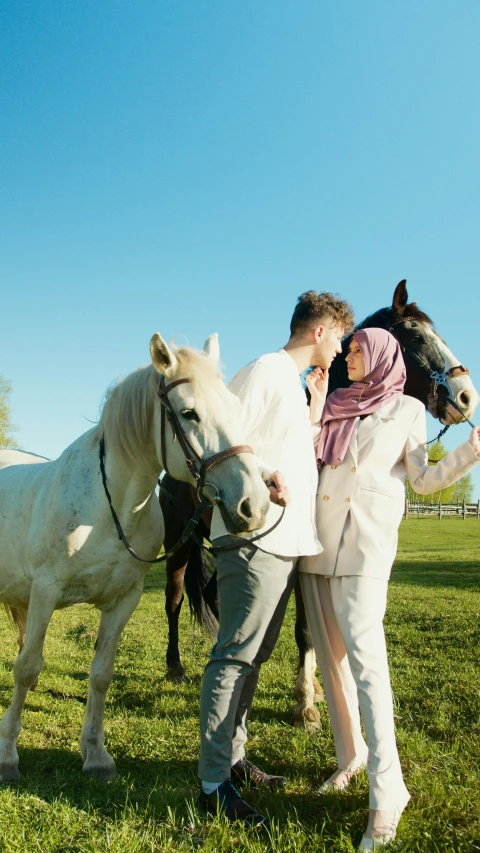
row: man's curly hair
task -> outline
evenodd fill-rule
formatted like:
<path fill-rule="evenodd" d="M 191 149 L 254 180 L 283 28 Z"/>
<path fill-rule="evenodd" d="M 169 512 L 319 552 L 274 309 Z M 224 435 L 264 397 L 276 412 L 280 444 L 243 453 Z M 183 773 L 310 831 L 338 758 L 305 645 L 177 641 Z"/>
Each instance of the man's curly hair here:
<path fill-rule="evenodd" d="M 312 290 L 304 293 L 299 297 L 292 318 L 290 326 L 291 336 L 301 335 L 330 319 L 334 325 L 343 326 L 347 335 L 354 329 L 354 314 L 351 305 L 336 295 L 328 292 L 318 293 Z"/>

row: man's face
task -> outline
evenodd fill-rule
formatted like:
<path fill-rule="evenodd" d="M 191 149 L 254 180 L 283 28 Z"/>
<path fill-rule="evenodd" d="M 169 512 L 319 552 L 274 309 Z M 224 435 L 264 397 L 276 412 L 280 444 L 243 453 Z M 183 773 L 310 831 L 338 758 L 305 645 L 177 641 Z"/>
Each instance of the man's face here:
<path fill-rule="evenodd" d="M 344 335 L 345 330 L 343 325 L 334 325 L 330 321 L 326 321 L 323 327 L 323 329 L 315 346 L 314 355 L 314 364 L 325 369 L 330 368 L 332 362 L 337 353 L 342 353 L 341 340 Z"/>

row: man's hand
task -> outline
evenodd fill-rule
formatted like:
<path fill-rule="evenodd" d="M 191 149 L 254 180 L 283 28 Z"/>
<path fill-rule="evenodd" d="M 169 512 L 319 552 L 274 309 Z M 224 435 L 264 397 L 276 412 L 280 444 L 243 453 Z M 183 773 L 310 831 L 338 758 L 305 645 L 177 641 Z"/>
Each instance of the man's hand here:
<path fill-rule="evenodd" d="M 276 471 L 271 474 L 266 482 L 267 487 L 270 493 L 270 501 L 280 506 L 285 507 L 290 503 L 290 494 L 287 486 L 285 485 L 284 476 L 281 472 Z"/>

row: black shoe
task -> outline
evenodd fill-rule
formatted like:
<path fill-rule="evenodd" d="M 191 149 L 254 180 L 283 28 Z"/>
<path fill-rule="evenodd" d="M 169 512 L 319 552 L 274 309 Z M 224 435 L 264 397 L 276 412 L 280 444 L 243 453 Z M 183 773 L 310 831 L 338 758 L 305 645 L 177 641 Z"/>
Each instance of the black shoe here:
<path fill-rule="evenodd" d="M 243 823 L 247 826 L 258 826 L 262 824 L 266 821 L 266 817 L 260 814 L 241 797 L 229 778 L 210 794 L 206 794 L 202 789 L 196 803 L 203 809 L 210 813 L 215 814 L 222 811 L 226 816 L 229 822 L 239 821 Z"/>
<path fill-rule="evenodd" d="M 232 766 L 231 773 L 232 782 L 240 784 L 248 783 L 253 787 L 268 787 L 273 790 L 280 789 L 286 786 L 287 780 L 284 776 L 269 775 L 246 759 L 241 759 Z"/>

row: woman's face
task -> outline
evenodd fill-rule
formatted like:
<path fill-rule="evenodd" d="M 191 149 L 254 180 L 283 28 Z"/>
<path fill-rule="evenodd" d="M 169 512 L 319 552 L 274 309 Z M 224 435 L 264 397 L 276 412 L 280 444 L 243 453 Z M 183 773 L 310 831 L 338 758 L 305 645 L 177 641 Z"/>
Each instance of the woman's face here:
<path fill-rule="evenodd" d="M 358 344 L 354 338 L 352 338 L 346 358 L 348 374 L 348 378 L 353 381 L 360 381 L 364 379 L 365 375 L 365 366 L 364 359 Z"/>

